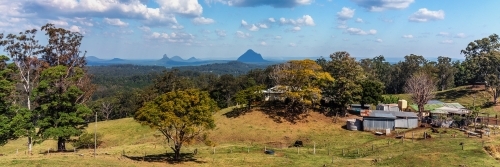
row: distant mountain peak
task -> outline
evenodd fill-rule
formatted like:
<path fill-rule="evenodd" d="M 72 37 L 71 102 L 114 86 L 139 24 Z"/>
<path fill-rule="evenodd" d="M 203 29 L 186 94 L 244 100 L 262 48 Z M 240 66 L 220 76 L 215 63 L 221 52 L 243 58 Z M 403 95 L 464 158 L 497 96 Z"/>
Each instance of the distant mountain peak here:
<path fill-rule="evenodd" d="M 169 58 L 174 61 L 179 61 L 180 62 L 185 61 L 185 60 L 178 56 L 173 56 L 175 57 Z"/>
<path fill-rule="evenodd" d="M 162 58 L 168 58 L 167 54 L 164 54 Z"/>
<path fill-rule="evenodd" d="M 259 62 L 268 62 L 262 58 L 261 54 L 257 53 L 251 49 L 248 49 L 245 53 L 238 58 L 237 61 L 244 62 L 248 62 L 252 63 Z"/>

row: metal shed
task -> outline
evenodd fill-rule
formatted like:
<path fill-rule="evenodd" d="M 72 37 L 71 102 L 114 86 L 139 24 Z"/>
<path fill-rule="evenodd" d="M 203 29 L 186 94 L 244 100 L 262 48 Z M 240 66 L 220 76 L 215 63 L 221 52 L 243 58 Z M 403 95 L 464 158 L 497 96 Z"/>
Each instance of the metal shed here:
<path fill-rule="evenodd" d="M 387 129 L 394 130 L 395 126 L 395 122 L 396 116 L 393 115 L 389 113 L 381 113 L 386 111 L 384 111 L 380 112 L 371 112 L 369 116 L 365 117 L 363 117 L 363 130 L 366 131 L 371 131 L 384 130 L 384 131 Z"/>
<path fill-rule="evenodd" d="M 405 128 L 409 129 L 418 127 L 418 115 L 417 117 L 416 113 L 410 112 L 391 112 L 395 117 L 396 115 L 395 124 L 395 128 Z"/>
<path fill-rule="evenodd" d="M 370 116 L 363 117 L 363 130 L 368 131 L 382 130 L 389 129 L 393 130 L 396 128 L 409 128 L 407 129 L 419 127 L 418 126 L 418 117 L 415 113 L 411 112 L 388 111 L 383 111 L 377 110 L 370 112 Z"/>

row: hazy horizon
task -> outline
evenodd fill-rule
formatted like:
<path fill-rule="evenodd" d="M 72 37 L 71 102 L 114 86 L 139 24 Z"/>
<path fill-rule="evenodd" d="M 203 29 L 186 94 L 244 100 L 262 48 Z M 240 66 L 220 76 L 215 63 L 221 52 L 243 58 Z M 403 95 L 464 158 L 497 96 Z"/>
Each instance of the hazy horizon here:
<path fill-rule="evenodd" d="M 431 57 L 445 56 L 456 59 L 464 59 L 459 50 L 464 49 L 469 42 L 486 37 L 498 31 L 500 23 L 493 21 L 500 19 L 500 14 L 495 9 L 500 5 L 500 1 L 453 1 L 449 0 L 437 1 L 411 0 L 288 0 L 273 1 L 249 0 L 121 0 L 114 1 L 82 0 L 17 0 L 17 1 L 0 1 L 0 9 L 5 12 L 0 13 L 0 28 L 3 33 L 15 33 L 33 28 L 38 28 L 47 23 L 52 23 L 59 27 L 81 33 L 85 36 L 82 42 L 81 50 L 87 50 L 89 55 L 105 59 L 119 58 L 126 59 L 160 59 L 164 53 L 170 56 L 177 55 L 185 59 L 192 57 L 200 59 L 229 59 L 236 58 L 248 49 L 253 49 L 267 59 L 279 59 L 283 57 L 326 57 L 337 51 L 347 51 L 354 57 L 372 57 L 383 55 L 387 58 L 398 58 L 413 54 Z M 43 32 L 38 32 L 38 39 L 42 42 L 47 40 Z"/>

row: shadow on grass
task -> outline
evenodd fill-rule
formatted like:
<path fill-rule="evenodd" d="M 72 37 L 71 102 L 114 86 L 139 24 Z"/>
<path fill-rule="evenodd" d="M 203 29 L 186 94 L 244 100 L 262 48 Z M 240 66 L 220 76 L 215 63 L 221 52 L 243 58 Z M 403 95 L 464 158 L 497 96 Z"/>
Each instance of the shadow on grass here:
<path fill-rule="evenodd" d="M 442 92 L 437 93 L 436 96 L 437 99 L 444 99 L 455 100 L 458 98 L 462 97 L 466 95 L 469 95 L 474 94 L 480 92 L 477 90 L 473 90 L 469 88 L 464 88 L 466 89 L 460 89 L 450 90 Z"/>
<path fill-rule="evenodd" d="M 222 114 L 228 118 L 236 118 L 240 116 L 244 115 L 249 112 L 250 112 L 250 108 L 246 107 L 241 107 L 243 108 L 234 108 L 230 111 L 229 112 Z"/>
<path fill-rule="evenodd" d="M 191 162 L 200 163 L 198 164 L 207 163 L 204 161 L 198 161 L 194 156 L 192 153 L 181 153 L 180 155 L 180 159 L 178 160 L 174 159 L 174 153 L 168 153 L 164 154 L 149 155 L 143 156 L 130 156 L 124 155 L 124 157 L 128 158 L 128 159 L 136 161 L 155 162 L 165 162 L 171 164 L 173 164 L 185 162 Z"/>

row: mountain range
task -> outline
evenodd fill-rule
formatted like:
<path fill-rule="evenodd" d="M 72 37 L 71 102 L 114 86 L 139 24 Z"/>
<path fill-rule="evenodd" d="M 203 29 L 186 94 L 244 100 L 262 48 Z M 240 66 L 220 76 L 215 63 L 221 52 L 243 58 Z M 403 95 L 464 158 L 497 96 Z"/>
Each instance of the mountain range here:
<path fill-rule="evenodd" d="M 178 56 L 169 57 L 167 54 L 164 54 L 161 59 L 155 60 L 130 60 L 126 59 L 114 58 L 110 60 L 102 59 L 94 56 L 90 56 L 86 57 L 87 65 L 93 66 L 104 65 L 126 64 L 141 65 L 150 65 L 163 66 L 171 68 L 171 67 L 188 66 L 196 66 L 208 64 L 221 63 L 226 63 L 236 61 L 243 63 L 251 64 L 268 65 L 278 63 L 282 61 L 268 61 L 263 59 L 261 54 L 257 53 L 251 49 L 249 49 L 235 60 L 203 60 L 192 57 L 186 60 Z"/>

